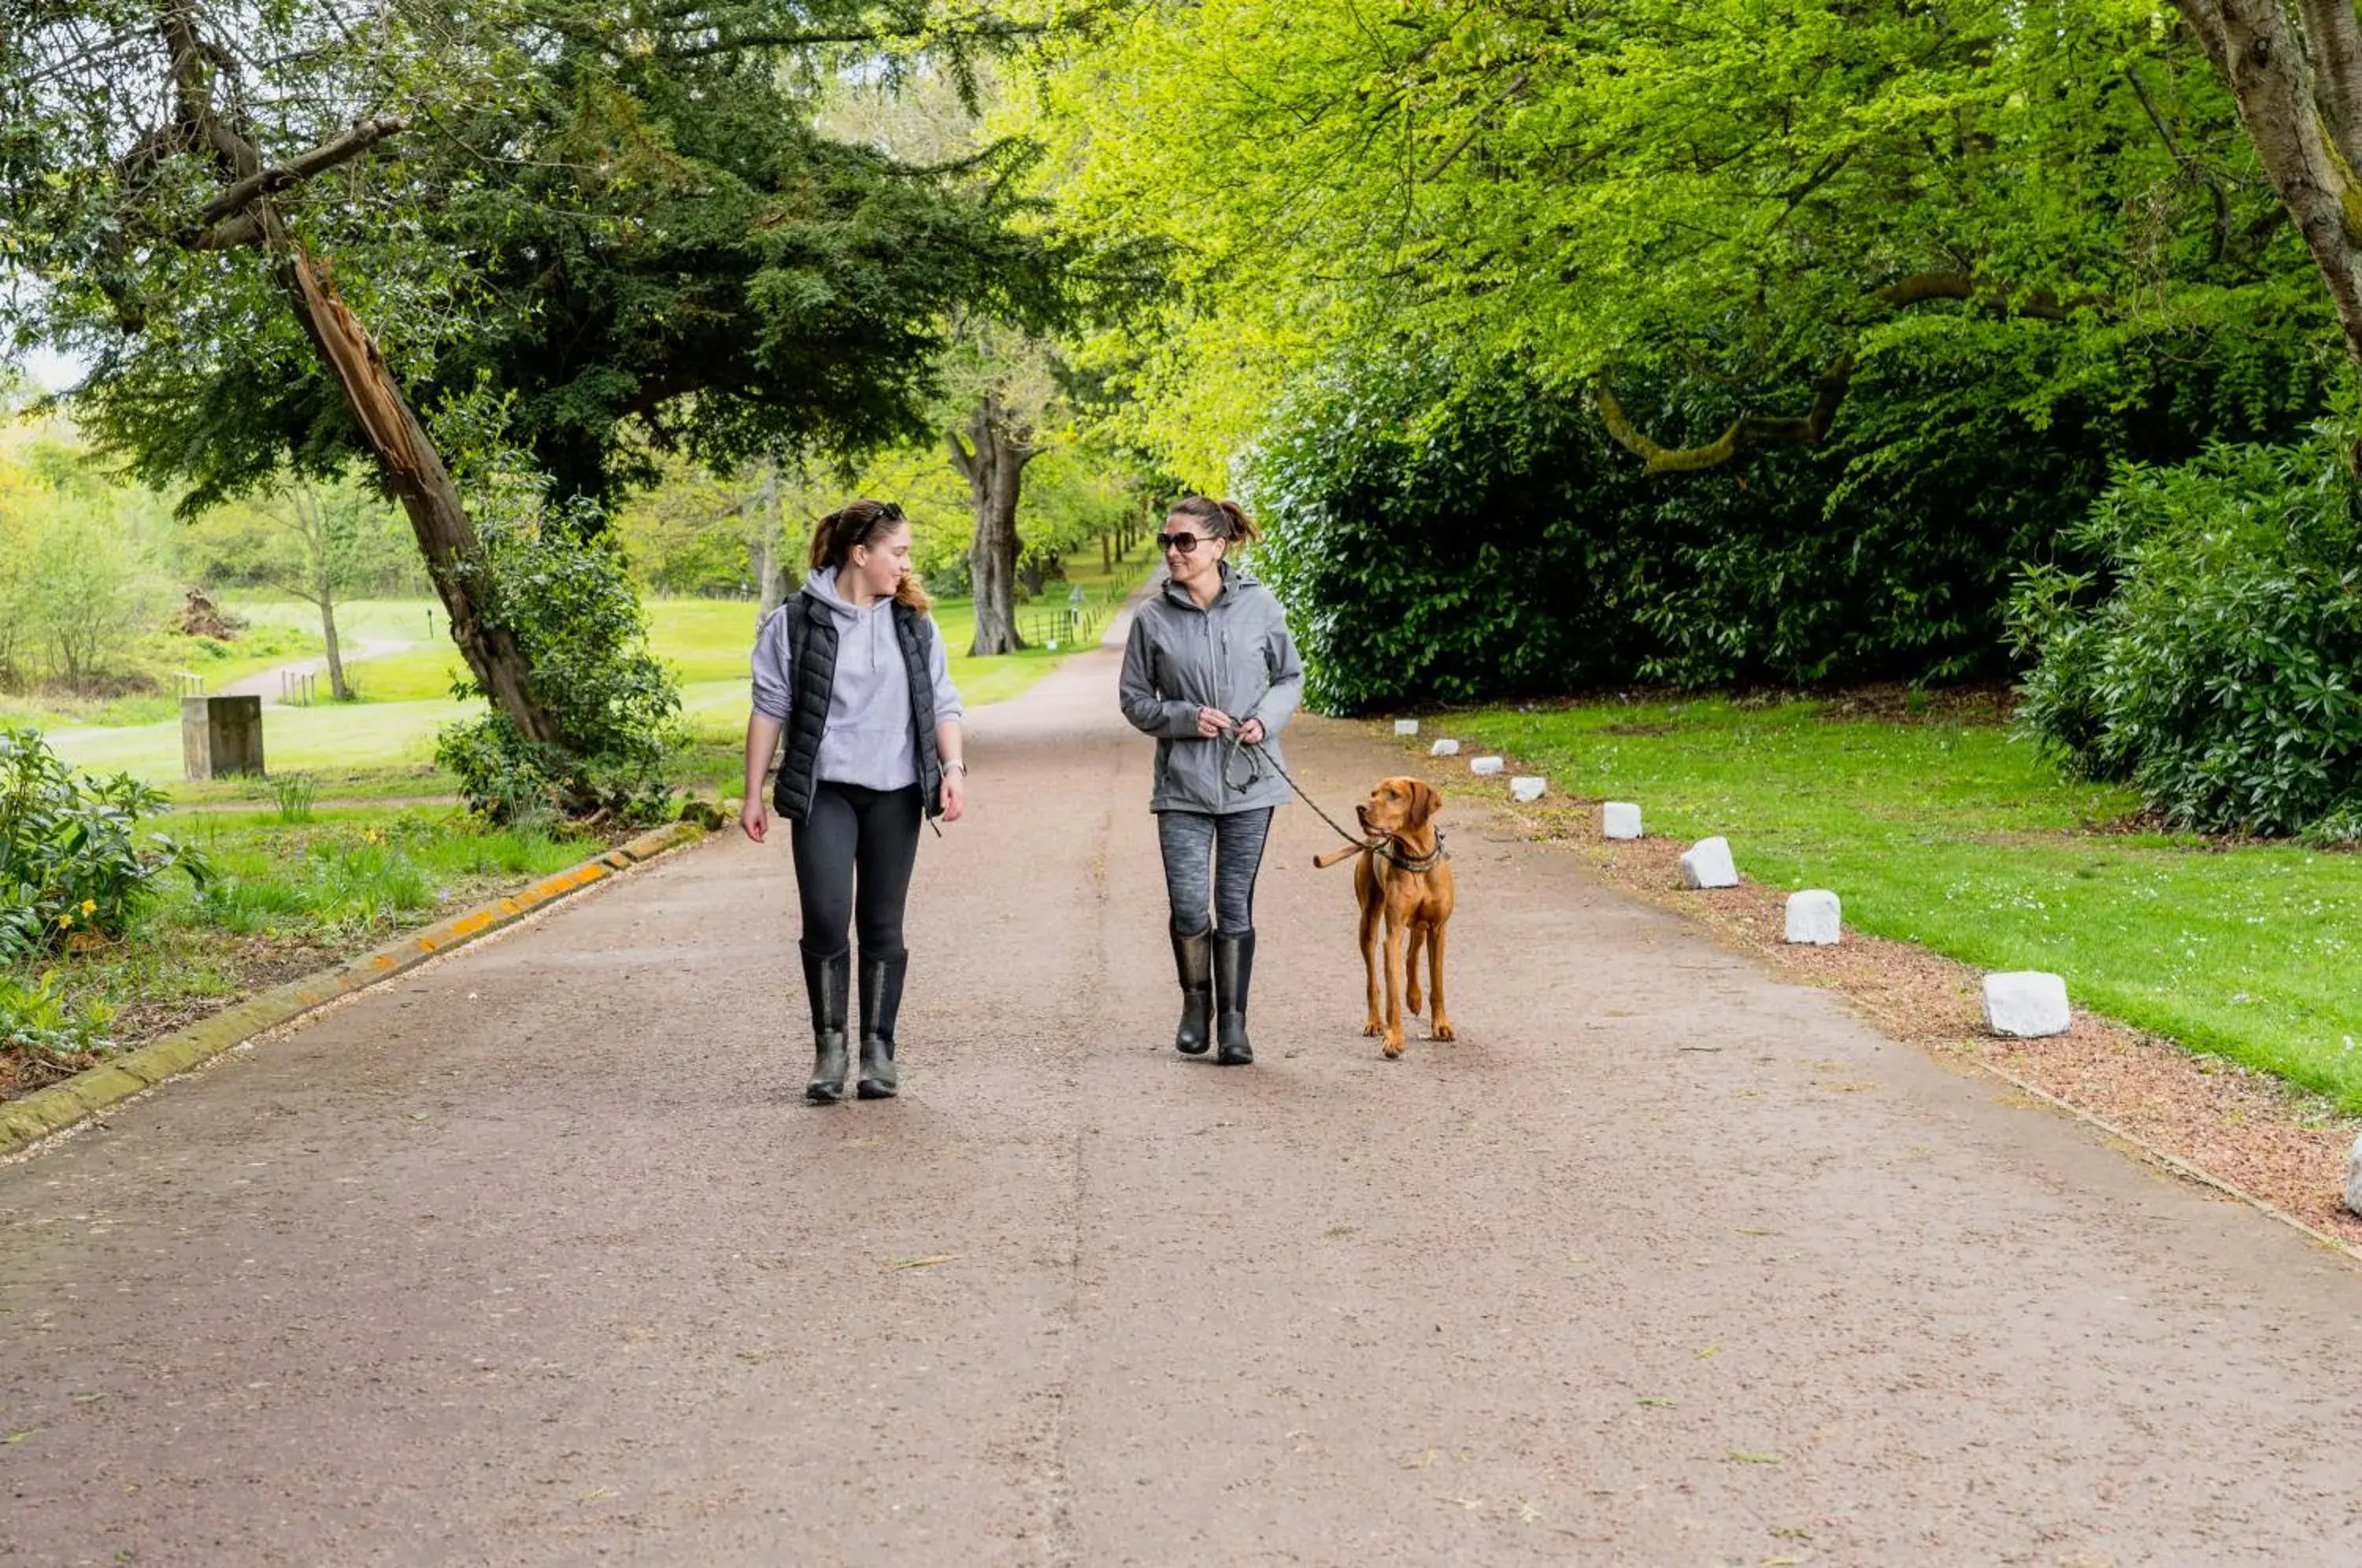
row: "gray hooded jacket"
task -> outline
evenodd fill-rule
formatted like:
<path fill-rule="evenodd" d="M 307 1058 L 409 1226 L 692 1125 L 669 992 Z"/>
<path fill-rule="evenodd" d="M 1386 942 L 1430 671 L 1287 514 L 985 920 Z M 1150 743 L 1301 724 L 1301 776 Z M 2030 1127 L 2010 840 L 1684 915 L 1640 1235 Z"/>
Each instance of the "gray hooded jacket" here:
<path fill-rule="evenodd" d="M 1157 739 L 1151 809 L 1222 814 L 1283 804 L 1291 791 L 1275 767 L 1255 766 L 1255 749 L 1197 736 L 1196 717 L 1199 707 L 1214 706 L 1242 723 L 1251 717 L 1262 720 L 1266 737 L 1261 750 L 1284 767 L 1277 738 L 1300 703 L 1302 669 L 1277 600 L 1249 576 L 1225 562 L 1220 569 L 1223 588 L 1210 606 L 1201 611 L 1183 588 L 1167 579 L 1139 607 L 1127 644 L 1119 688 L 1121 710 L 1131 724 Z"/>
<path fill-rule="evenodd" d="M 810 574 L 801 591 L 815 612 L 831 615 L 838 632 L 835 669 L 815 776 L 820 779 L 884 790 L 899 790 L 918 782 L 909 674 L 895 634 L 890 598 L 857 609 L 837 592 L 834 569 L 822 569 Z M 774 611 L 761 624 L 752 658 L 752 705 L 756 711 L 785 724 L 791 707 L 790 657 L 783 611 Z M 926 640 L 937 723 L 963 717 L 963 704 L 949 678 L 944 640 L 939 631 Z"/>

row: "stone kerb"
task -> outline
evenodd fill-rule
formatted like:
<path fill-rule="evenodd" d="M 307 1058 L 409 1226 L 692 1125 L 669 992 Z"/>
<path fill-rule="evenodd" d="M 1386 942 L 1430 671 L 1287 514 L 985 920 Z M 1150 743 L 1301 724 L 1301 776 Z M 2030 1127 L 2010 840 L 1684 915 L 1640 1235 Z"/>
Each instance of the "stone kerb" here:
<path fill-rule="evenodd" d="M 1837 893 L 1823 889 L 1808 889 L 1793 893 L 1785 902 L 1783 941 L 1793 944 L 1833 945 L 1839 944 L 1841 933 L 1841 903 Z"/>
<path fill-rule="evenodd" d="M 2019 1038 L 2036 1038 L 2066 1033 L 2071 1022 L 2067 989 L 2062 977 L 2046 971 L 1996 972 L 1984 977 L 1983 1001 L 1989 1028 L 1997 1035 Z"/>
<path fill-rule="evenodd" d="M 1739 879 L 1727 838 L 1716 834 L 1700 841 L 1679 857 L 1683 887 L 1694 889 L 1718 889 L 1738 886 Z"/>

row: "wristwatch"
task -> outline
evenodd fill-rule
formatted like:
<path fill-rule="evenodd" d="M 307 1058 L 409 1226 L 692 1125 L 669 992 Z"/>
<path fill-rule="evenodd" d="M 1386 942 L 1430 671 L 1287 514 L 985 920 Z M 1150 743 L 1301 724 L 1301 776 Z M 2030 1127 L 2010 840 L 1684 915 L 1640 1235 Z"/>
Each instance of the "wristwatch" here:
<path fill-rule="evenodd" d="M 969 771 L 963 758 L 954 758 L 942 761 L 941 767 L 946 772 L 956 771 L 964 776 Z"/>

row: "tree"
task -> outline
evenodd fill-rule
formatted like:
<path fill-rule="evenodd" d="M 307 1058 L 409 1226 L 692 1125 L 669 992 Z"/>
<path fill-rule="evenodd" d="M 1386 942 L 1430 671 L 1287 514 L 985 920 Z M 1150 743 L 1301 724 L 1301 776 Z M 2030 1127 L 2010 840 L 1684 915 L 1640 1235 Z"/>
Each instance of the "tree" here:
<path fill-rule="evenodd" d="M 400 580 L 403 574 L 386 509 L 350 478 L 325 484 L 299 474 L 289 474 L 276 492 L 252 504 L 224 506 L 193 525 L 183 553 L 206 577 L 226 576 L 294 594 L 318 610 L 332 694 L 338 701 L 349 700 L 352 694 L 345 675 L 336 612 L 338 602 Z"/>
<path fill-rule="evenodd" d="M 2362 166 L 2362 26 L 2352 0 L 2298 0 L 2292 8 L 2281 0 L 2174 0 L 2216 73 L 2230 90 L 2266 176 L 2295 225 L 2334 311 L 2348 361 L 2362 369 L 2362 179 L 2355 171 Z"/>
<path fill-rule="evenodd" d="M 4 318 L 19 346 L 48 338 L 83 349 L 94 368 L 75 399 L 87 426 L 151 482 L 185 481 L 191 512 L 265 483 L 286 465 L 324 476 L 362 453 L 406 511 L 473 678 L 535 744 L 567 745 L 516 639 L 485 614 L 468 581 L 482 550 L 447 464 L 416 414 L 489 386 L 558 491 L 602 502 L 645 477 L 629 429 L 717 460 L 799 441 L 868 444 L 921 430 L 936 319 L 952 298 L 994 299 L 1022 316 L 1059 294 L 1054 254 L 1013 229 L 1004 149 L 949 171 L 914 168 L 813 134 L 811 106 L 840 52 L 897 74 L 896 47 L 923 48 L 952 59 L 1020 30 L 990 17 L 843 0 L 609 4 L 496 0 L 463 10 L 404 0 L 345 10 L 307 0 L 250 9 L 233 0 L 98 0 L 40 7 L 0 37 L 0 193 L 10 208 L 5 243 L 21 277 Z M 604 507 L 559 506 L 565 526 L 602 527 Z M 371 336 L 370 320 L 402 325 L 397 339 Z"/>
<path fill-rule="evenodd" d="M 952 467 L 969 485 L 975 521 L 969 559 L 976 623 L 971 657 L 1014 652 L 1024 646 L 1015 623 L 1016 569 L 1021 543 L 1016 520 L 1025 469 L 1039 449 L 1034 441 L 1035 413 L 1020 403 L 1011 404 L 1009 387 L 989 380 L 978 391 L 965 433 L 954 427 L 945 433 Z"/>
<path fill-rule="evenodd" d="M 304 207 L 332 188 L 321 177 L 359 163 L 409 122 L 386 105 L 405 98 L 404 72 L 374 73 L 393 61 L 416 65 L 424 55 L 399 9 L 381 10 L 363 32 L 345 30 L 331 14 L 292 5 L 252 13 L 185 0 L 44 8 L 0 44 L 0 115 L 10 126 L 3 155 L 17 260 L 49 275 L 46 293 L 13 302 L 19 342 L 47 328 L 95 349 L 94 430 L 122 444 L 131 432 L 105 393 L 133 365 L 163 359 L 185 376 L 206 348 L 237 341 L 230 320 L 262 328 L 264 341 L 288 347 L 274 327 L 291 319 L 309 349 L 307 368 L 335 386 L 345 421 L 408 516 L 463 656 L 481 686 L 526 734 L 551 745 L 564 740 L 531 686 L 531 669 L 513 636 L 483 616 L 467 569 L 481 553 L 459 491 L 378 344 L 346 301 L 324 256 L 298 237 Z M 236 364 L 213 400 L 284 399 L 284 381 L 248 381 Z M 281 461 L 287 444 L 248 432 L 246 447 Z M 160 465 L 207 464 L 210 454 L 184 454 Z M 99 324 L 112 325 L 121 340 L 96 341 Z M 131 392 L 154 389 L 133 375 Z"/>
<path fill-rule="evenodd" d="M 1136 235 L 1169 248 L 1177 286 L 1144 356 L 1131 333 L 1104 346 L 1136 393 L 1132 432 L 1157 442 L 1193 483 L 1218 487 L 1285 391 L 1351 346 L 1394 342 L 1474 365 L 1516 365 L 1546 394 L 1596 397 L 1605 427 L 1662 469 L 1720 462 L 1764 444 L 1825 440 L 1853 375 L 1886 345 L 2004 315 L 2041 320 L 2092 346 L 2100 363 L 2122 335 L 2300 330 L 2310 307 L 2284 281 L 2295 241 L 2194 42 L 2136 4 L 1950 0 L 1909 5 L 1800 0 L 1776 15 L 1731 0 L 1650 0 L 1573 12 L 1498 0 L 1447 10 L 1396 0 L 1346 9 L 1301 0 L 1210 0 L 1155 7 L 1135 26 L 1053 41 L 1036 130 L 1050 142 L 1054 199 L 1076 226 Z M 1684 372 L 1756 390 L 1710 429 L 1663 428 L 1617 392 Z M 2071 392 L 2082 355 L 2067 355 L 2058 387 Z"/>

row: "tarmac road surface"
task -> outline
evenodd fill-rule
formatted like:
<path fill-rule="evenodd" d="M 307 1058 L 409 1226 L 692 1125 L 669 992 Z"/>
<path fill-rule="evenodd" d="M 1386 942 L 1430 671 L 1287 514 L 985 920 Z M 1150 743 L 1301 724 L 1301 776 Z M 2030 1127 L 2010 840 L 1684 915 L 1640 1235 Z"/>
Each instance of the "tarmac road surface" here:
<path fill-rule="evenodd" d="M 1331 836 L 1300 806 L 1282 812 L 1261 888 L 1253 1068 L 1182 1059 L 1146 781 L 1149 746 L 1114 713 L 1115 652 L 1098 650 L 972 721 L 975 814 L 922 849 L 899 1101 L 811 1108 L 786 845 L 719 836 L 509 934 L 403 977 L 0 1171 L 0 1563 L 2349 1563 L 2362 1560 L 2362 1277 L 2256 1213 L 2140 1167 L 2079 1126 L 1883 1040 L 1827 996 L 1778 983 L 1680 922 L 1586 883 L 1572 858 L 1455 812 L 1451 1007 L 1462 1038 L 1386 1063 L 1363 1037 L 1349 871 L 1309 868 Z M 1355 729 L 1305 720 L 1288 737 L 1297 776 L 1339 811 L 1398 755 Z"/>

